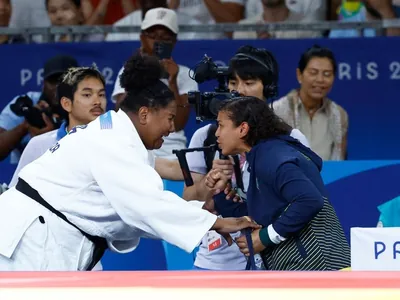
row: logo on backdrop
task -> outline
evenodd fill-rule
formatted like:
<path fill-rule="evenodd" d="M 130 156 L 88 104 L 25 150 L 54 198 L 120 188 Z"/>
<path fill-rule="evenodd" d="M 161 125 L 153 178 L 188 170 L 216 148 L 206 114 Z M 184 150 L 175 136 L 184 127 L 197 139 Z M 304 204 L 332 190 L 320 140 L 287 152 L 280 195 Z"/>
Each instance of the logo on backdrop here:
<path fill-rule="evenodd" d="M 20 83 L 22 87 L 33 84 L 40 86 L 43 84 L 43 69 L 34 70 L 30 69 L 21 69 L 20 72 Z M 113 85 L 115 81 L 114 78 L 114 74 L 118 74 L 119 69 L 114 71 L 111 67 L 104 67 L 101 71 L 106 81 L 106 85 Z"/>

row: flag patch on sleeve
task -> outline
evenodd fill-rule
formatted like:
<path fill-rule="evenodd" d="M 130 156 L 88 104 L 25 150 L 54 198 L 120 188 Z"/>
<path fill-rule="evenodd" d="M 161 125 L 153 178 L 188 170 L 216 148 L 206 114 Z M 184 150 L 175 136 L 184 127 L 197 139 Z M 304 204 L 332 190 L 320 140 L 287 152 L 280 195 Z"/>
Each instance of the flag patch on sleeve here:
<path fill-rule="evenodd" d="M 100 125 L 101 129 L 112 129 L 112 120 L 111 113 L 110 111 L 100 116 Z"/>

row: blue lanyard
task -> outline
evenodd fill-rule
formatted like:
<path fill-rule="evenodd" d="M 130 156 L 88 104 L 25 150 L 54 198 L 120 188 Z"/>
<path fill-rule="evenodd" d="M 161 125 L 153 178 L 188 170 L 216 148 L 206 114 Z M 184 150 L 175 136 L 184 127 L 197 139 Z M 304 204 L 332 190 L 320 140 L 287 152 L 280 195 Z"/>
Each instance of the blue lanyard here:
<path fill-rule="evenodd" d="M 252 230 L 248 228 L 244 230 L 245 235 L 249 252 L 250 255 L 249 255 L 246 266 L 246 270 L 257 270 L 255 262 L 254 251 L 251 234 Z"/>

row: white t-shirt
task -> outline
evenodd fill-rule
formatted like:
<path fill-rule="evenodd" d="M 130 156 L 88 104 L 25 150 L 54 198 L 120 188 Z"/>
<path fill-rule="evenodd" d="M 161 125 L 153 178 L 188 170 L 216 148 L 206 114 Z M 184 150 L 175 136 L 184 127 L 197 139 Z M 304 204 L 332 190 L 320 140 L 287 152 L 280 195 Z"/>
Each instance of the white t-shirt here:
<path fill-rule="evenodd" d="M 178 9 L 177 8 L 178 15 L 182 13 L 187 15 L 203 24 L 215 24 L 215 21 L 212 16 L 205 4 L 203 0 L 180 0 L 180 5 Z M 220 33 L 209 33 L 209 39 L 221 39 L 226 38 L 222 32 Z M 220 2 L 225 3 L 235 3 L 240 4 L 244 6 L 247 0 L 220 0 Z"/>
<path fill-rule="evenodd" d="M 177 150 L 186 148 L 186 144 L 187 140 L 183 129 L 179 131 L 172 133 L 167 137 L 164 138 L 164 142 L 161 148 L 153 151 L 154 156 L 172 160 L 178 159 L 172 152 L 173 150 Z M 180 95 L 186 94 L 190 91 L 198 91 L 198 84 L 194 80 L 189 77 L 189 69 L 185 66 L 179 65 L 179 70 L 177 78 L 177 83 Z M 123 67 L 119 72 L 116 79 L 112 96 L 112 102 L 115 103 L 116 99 L 115 97 L 119 94 L 125 93 L 125 90 L 121 87 L 120 82 L 120 76 L 123 71 Z M 168 85 L 168 79 L 161 79 L 161 81 Z"/>
<path fill-rule="evenodd" d="M 114 26 L 140 26 L 142 23 L 142 10 L 136 10 L 123 18 L 114 23 Z M 140 33 L 111 33 L 106 36 L 106 41 L 117 41 L 140 40 Z M 186 33 L 178 33 L 178 40 L 208 39 L 208 33 L 184 32 Z M 196 25 L 201 24 L 200 22 L 188 15 L 184 13 L 177 14 L 178 18 L 178 25 Z"/>
<path fill-rule="evenodd" d="M 221 245 L 217 248 L 211 251 L 209 249 L 209 244 L 210 240 L 217 239 L 218 234 L 214 231 L 210 231 L 203 239 L 196 256 L 194 265 L 200 268 L 215 270 L 244 270 L 247 262 L 245 257 L 239 250 L 236 244 L 229 246 L 224 238 L 220 237 Z M 188 165 L 190 171 L 205 175 L 207 173 L 207 169 L 203 152 L 191 152 L 186 155 Z M 208 132 L 211 125 L 207 125 L 198 129 L 193 135 L 188 148 L 203 147 L 205 139 L 207 138 Z M 294 138 L 298 139 L 305 146 L 309 147 L 309 144 L 305 136 L 297 129 L 293 129 L 290 135 Z M 243 184 L 246 192 L 249 184 L 250 176 L 246 166 L 248 162 L 246 162 L 242 169 Z M 233 238 L 239 236 L 240 232 L 232 235 Z M 216 153 L 216 159 L 218 154 Z"/>

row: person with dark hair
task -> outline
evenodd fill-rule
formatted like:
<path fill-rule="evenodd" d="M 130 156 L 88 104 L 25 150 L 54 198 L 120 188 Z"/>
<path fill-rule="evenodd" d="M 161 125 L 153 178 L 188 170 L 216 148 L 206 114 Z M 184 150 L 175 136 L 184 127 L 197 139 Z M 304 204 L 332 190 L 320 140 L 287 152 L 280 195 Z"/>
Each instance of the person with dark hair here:
<path fill-rule="evenodd" d="M 250 46 L 244 46 L 239 48 L 235 56 L 230 60 L 229 67 L 230 73 L 228 83 L 228 87 L 230 91 L 236 91 L 243 95 L 257 97 L 261 103 L 276 97 L 278 93 L 278 84 L 279 70 L 277 61 L 271 52 L 265 49 L 257 48 Z M 187 161 L 194 182 L 193 186 L 185 187 L 183 197 L 188 200 L 195 199 L 199 199 L 205 201 L 209 199 L 214 195 L 214 191 L 207 189 L 205 185 L 206 174 L 214 168 L 219 169 L 223 169 L 227 176 L 232 177 L 232 181 L 234 185 L 240 192 L 242 198 L 245 199 L 248 184 L 249 174 L 247 170 L 244 153 L 238 156 L 237 162 L 241 170 L 243 180 L 243 186 L 238 186 L 235 175 L 233 177 L 233 165 L 231 160 L 223 160 L 219 159 L 218 153 L 210 151 L 209 153 L 194 152 L 187 154 Z M 236 245 L 229 247 L 220 235 L 215 232 L 210 232 L 203 240 L 197 253 L 194 265 L 194 269 L 229 270 L 244 270 L 246 265 L 246 259 L 240 252 Z M 189 148 L 208 146 L 212 144 L 216 144 L 216 139 L 215 134 L 217 127 L 216 125 L 207 125 L 198 129 L 194 134 L 190 142 Z M 290 134 L 299 140 L 308 147 L 308 142 L 299 130 L 290 128 Z"/>
<path fill-rule="evenodd" d="M 12 13 L 12 9 L 11 0 L 0 0 L 0 27 L 9 27 L 11 17 Z M 20 35 L 8 36 L 10 35 L 0 35 L 0 45 L 3 44 L 14 44 L 23 43 L 25 42 L 24 38 Z"/>
<path fill-rule="evenodd" d="M 158 58 L 162 64 L 165 70 L 161 79 L 171 90 L 177 103 L 177 114 L 174 122 L 176 131 L 172 133 L 166 138 L 162 148 L 153 151 L 157 157 L 173 160 L 177 160 L 177 157 L 171 152 L 174 150 L 186 148 L 186 138 L 184 128 L 189 118 L 190 112 L 190 106 L 188 102 L 188 92 L 198 90 L 198 85 L 189 75 L 189 69 L 185 66 L 176 64 L 173 55 L 173 50 L 177 42 L 179 30 L 177 14 L 173 10 L 162 7 L 159 7 L 147 10 L 141 23 L 141 30 L 140 37 L 141 43 L 139 51 L 144 54 L 154 56 Z M 116 109 L 118 109 L 120 101 L 126 96 L 126 92 L 120 83 L 119 78 L 123 71 L 122 67 L 117 77 L 112 95 L 112 99 L 116 104 Z"/>
<path fill-rule="evenodd" d="M 252 245 L 248 244 L 245 236 L 237 237 L 236 242 L 242 253 L 249 257 L 251 249 L 256 254 L 260 253 L 266 270 L 339 270 L 350 266 L 350 249 L 337 215 L 329 200 L 320 172 L 322 168 L 322 158 L 290 136 L 291 127 L 275 114 L 268 104 L 253 97 L 242 97 L 225 102 L 218 114 L 218 128 L 216 135 L 218 144 L 223 155 L 235 155 L 245 152 L 250 175 L 247 200 L 234 210 L 227 212 L 221 212 L 222 216 L 233 215 L 248 215 L 258 223 L 262 225 L 262 229 L 254 230 L 251 234 Z M 206 177 L 206 184 L 210 189 L 222 188 L 226 185 L 228 178 L 222 170 L 214 169 Z"/>
<path fill-rule="evenodd" d="M 273 103 L 275 113 L 291 126 L 300 130 L 304 133 L 310 143 L 311 149 L 317 153 L 324 160 L 345 160 L 347 152 L 348 114 L 342 107 L 328 98 L 327 96 L 333 86 L 334 80 L 337 70 L 337 64 L 333 52 L 329 49 L 315 45 L 303 53 L 299 61 L 297 71 L 297 79 L 301 88 L 292 91 L 287 95 Z"/>
<path fill-rule="evenodd" d="M 102 115 L 87 125 L 76 127 L 39 158 L 28 165 L 20 172 L 17 185 L 0 195 L 0 228 L 4 228 L 0 242 L 0 269 L 4 271 L 17 270 L 52 270 L 64 271 L 91 270 L 100 260 L 106 249 L 121 253 L 133 251 L 137 246 L 141 237 L 159 238 L 191 252 L 210 228 L 225 235 L 245 228 L 260 228 L 247 217 L 222 219 L 201 208 L 205 203 L 194 201 L 189 203 L 169 191 L 164 191 L 162 180 L 153 168 L 150 150 L 161 147 L 164 137 L 174 130 L 174 119 L 176 112 L 176 103 L 172 93 L 165 84 L 160 81 L 163 69 L 157 58 L 138 54 L 130 58 L 125 65 L 121 81 L 128 94 L 118 112 L 110 111 Z"/>
<path fill-rule="evenodd" d="M 251 24 L 255 25 L 273 23 L 298 23 L 303 24 L 323 20 L 320 15 L 322 8 L 325 6 L 322 0 L 304 0 L 298 1 L 286 0 L 248 0 L 246 7 L 250 13 L 256 9 L 257 11 L 255 15 L 247 16 L 247 18 L 240 20 L 239 24 Z M 315 38 L 321 36 L 321 32 L 313 30 L 271 30 L 267 31 L 258 30 L 254 31 L 235 31 L 233 35 L 233 39 L 239 39 L 243 40 L 248 39 L 274 39 Z"/>
<path fill-rule="evenodd" d="M 57 98 L 66 115 L 65 120 L 58 129 L 33 137 L 26 146 L 22 154 L 9 186 L 12 187 L 17 183 L 19 174 L 22 168 L 41 156 L 76 126 L 86 125 L 105 112 L 106 108 L 106 104 L 105 79 L 95 65 L 90 67 L 82 67 L 70 68 L 62 77 L 60 82 L 57 86 L 56 93 Z"/>
<path fill-rule="evenodd" d="M 45 0 L 46 8 L 50 21 L 52 26 L 74 26 L 87 24 L 83 13 L 81 0 Z M 71 35 L 60 35 L 55 38 L 56 42 L 68 42 L 75 41 L 73 42 L 88 41 L 100 41 L 104 40 L 104 34 L 79 34 L 72 37 L 75 39 L 71 40 Z"/>

